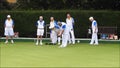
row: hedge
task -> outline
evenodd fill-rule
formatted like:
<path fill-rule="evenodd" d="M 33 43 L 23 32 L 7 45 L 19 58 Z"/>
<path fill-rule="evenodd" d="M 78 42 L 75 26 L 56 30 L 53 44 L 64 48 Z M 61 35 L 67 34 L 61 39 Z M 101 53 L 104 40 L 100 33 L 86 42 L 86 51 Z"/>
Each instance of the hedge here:
<path fill-rule="evenodd" d="M 55 17 L 55 20 L 65 21 L 66 17 L 66 13 L 69 12 L 75 20 L 75 27 L 74 25 L 75 29 L 74 27 L 75 32 L 75 36 L 78 38 L 85 38 L 87 35 L 87 30 L 91 24 L 88 19 L 91 15 L 92 16 L 97 20 L 98 24 L 98 26 L 117 26 L 118 28 L 118 35 L 120 35 L 120 11 L 84 11 L 76 10 L 78 11 L 70 10 L 54 11 L 50 10 L 52 11 L 1 11 L 0 14 L 0 33 L 3 37 L 4 35 L 4 22 L 6 18 L 6 15 L 10 14 L 14 20 L 15 24 L 15 32 L 19 32 L 21 37 L 35 37 L 36 35 L 36 28 L 35 24 L 38 19 L 38 18 L 40 15 L 44 16 L 44 21 L 45 19 L 46 24 L 50 24 L 49 23 L 50 20 L 49 20 L 51 16 Z"/>

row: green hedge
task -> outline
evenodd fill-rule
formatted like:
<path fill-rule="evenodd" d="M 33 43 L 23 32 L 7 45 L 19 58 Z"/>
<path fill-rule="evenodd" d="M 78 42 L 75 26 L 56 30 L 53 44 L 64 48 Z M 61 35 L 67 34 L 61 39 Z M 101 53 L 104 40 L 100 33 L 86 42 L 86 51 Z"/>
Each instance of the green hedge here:
<path fill-rule="evenodd" d="M 118 29 L 118 33 L 120 36 L 120 11 L 84 11 L 76 10 L 78 11 L 74 10 L 76 11 L 72 10 L 64 10 L 62 11 L 1 11 L 0 14 L 0 33 L 3 37 L 4 33 L 4 27 L 3 27 L 5 19 L 6 19 L 6 15 L 10 14 L 14 20 L 15 22 L 15 32 L 17 32 L 17 30 L 20 34 L 20 36 L 25 37 L 35 37 L 36 35 L 36 28 L 35 24 L 38 19 L 38 18 L 40 15 L 44 16 L 44 21 L 45 19 L 46 24 L 49 24 L 49 20 L 51 16 L 55 17 L 56 21 L 57 20 L 65 21 L 66 17 L 66 13 L 69 12 L 71 13 L 72 17 L 74 17 L 75 21 L 75 36 L 79 38 L 83 38 L 87 36 L 87 30 L 91 24 L 88 19 L 90 16 L 94 16 L 96 19 L 98 23 L 98 26 L 115 26 L 119 27 Z"/>

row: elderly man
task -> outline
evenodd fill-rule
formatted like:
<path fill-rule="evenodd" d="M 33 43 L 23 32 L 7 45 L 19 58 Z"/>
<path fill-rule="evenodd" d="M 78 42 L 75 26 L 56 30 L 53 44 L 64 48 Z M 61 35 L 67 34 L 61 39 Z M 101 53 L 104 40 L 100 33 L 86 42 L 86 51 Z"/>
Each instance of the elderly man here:
<path fill-rule="evenodd" d="M 13 39 L 14 33 L 14 29 L 13 31 L 14 27 L 14 22 L 11 17 L 11 15 L 7 15 L 7 20 L 6 18 L 4 26 L 5 30 L 4 34 L 6 37 L 6 41 L 5 42 L 7 45 L 8 41 L 9 36 L 11 39 L 11 43 L 14 43 Z"/>
<path fill-rule="evenodd" d="M 60 47 L 61 48 L 63 48 L 67 46 L 68 39 L 69 31 L 67 24 L 63 22 L 58 21 L 57 26 L 56 25 L 57 29 L 60 29 L 60 33 L 59 31 L 58 36 L 60 36 L 61 37 L 62 35 L 62 43 Z"/>
<path fill-rule="evenodd" d="M 37 26 L 36 24 L 37 28 L 37 40 L 36 45 L 38 45 L 39 44 L 39 40 L 40 40 L 40 45 L 42 45 L 42 37 L 44 34 L 44 29 L 45 23 L 43 19 L 43 16 L 40 16 L 38 21 L 37 22 Z"/>
<path fill-rule="evenodd" d="M 97 34 L 98 32 L 98 28 L 96 20 L 95 21 L 93 17 L 89 17 L 89 19 L 92 23 L 92 38 L 90 44 L 90 45 L 94 45 L 92 44 L 97 45 L 98 45 L 98 38 Z"/>

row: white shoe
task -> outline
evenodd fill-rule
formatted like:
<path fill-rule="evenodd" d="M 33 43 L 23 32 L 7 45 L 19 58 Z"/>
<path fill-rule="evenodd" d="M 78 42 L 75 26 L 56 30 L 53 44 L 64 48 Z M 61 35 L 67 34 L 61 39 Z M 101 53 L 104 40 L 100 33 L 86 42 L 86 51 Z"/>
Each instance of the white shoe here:
<path fill-rule="evenodd" d="M 99 44 L 95 44 L 93 45 L 97 45 Z"/>
<path fill-rule="evenodd" d="M 57 44 L 60 45 L 60 43 Z"/>
<path fill-rule="evenodd" d="M 71 44 L 71 42 L 68 43 Z"/>
<path fill-rule="evenodd" d="M 60 45 L 59 48 L 62 48 L 63 46 L 64 45 Z"/>
<path fill-rule="evenodd" d="M 38 42 L 36 42 L 36 45 L 38 45 Z"/>
<path fill-rule="evenodd" d="M 5 44 L 9 43 L 7 42 L 9 41 L 5 41 Z"/>
<path fill-rule="evenodd" d="M 40 43 L 41 46 L 43 43 Z"/>
<path fill-rule="evenodd" d="M 75 42 L 71 43 L 74 44 L 75 44 Z"/>
<path fill-rule="evenodd" d="M 12 39 L 11 41 L 12 45 L 14 42 Z"/>
<path fill-rule="evenodd" d="M 93 45 L 91 42 L 90 45 Z"/>
<path fill-rule="evenodd" d="M 62 45 L 60 46 L 59 47 L 59 48 L 63 48 L 67 47 Z"/>

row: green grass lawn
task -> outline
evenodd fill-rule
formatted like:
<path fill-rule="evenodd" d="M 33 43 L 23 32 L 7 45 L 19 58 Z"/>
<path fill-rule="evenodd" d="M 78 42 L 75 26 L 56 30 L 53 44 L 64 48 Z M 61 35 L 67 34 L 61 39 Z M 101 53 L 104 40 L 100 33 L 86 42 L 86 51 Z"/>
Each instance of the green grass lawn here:
<path fill-rule="evenodd" d="M 92 46 L 87 43 L 81 43 L 74 45 L 68 45 L 68 47 L 64 48 L 58 48 L 58 45 L 54 46 L 51 45 L 35 46 L 35 43 L 31 42 L 17 42 L 14 44 L 5 44 L 2 42 L 0 42 L 0 67 L 120 67 L 120 61 L 119 63 L 120 57 L 120 51 L 119 53 L 120 45 L 118 44 L 102 44 L 102 43 L 98 46 Z"/>

